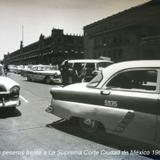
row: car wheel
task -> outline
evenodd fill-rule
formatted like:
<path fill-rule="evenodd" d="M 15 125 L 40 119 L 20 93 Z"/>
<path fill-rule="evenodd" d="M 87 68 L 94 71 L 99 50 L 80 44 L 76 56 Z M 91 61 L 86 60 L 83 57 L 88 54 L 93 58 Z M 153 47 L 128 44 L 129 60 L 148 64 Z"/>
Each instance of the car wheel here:
<path fill-rule="evenodd" d="M 79 120 L 79 124 L 82 130 L 89 133 L 93 133 L 97 131 L 99 124 L 100 123 L 95 120 L 89 119 L 88 118 L 86 119 L 80 118 Z"/>
<path fill-rule="evenodd" d="M 51 80 L 49 76 L 45 78 L 45 82 L 48 84 L 51 84 L 52 81 Z"/>

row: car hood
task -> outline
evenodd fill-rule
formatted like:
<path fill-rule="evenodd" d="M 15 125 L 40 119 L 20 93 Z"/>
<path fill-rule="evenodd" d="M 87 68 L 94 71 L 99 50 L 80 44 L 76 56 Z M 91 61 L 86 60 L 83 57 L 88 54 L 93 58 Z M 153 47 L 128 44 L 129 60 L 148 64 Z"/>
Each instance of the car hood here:
<path fill-rule="evenodd" d="M 0 79 L 0 86 L 4 86 L 8 92 L 10 89 L 11 88 L 16 85 L 20 86 L 16 83 L 16 82 L 9 78 L 4 76 L 1 76 Z"/>

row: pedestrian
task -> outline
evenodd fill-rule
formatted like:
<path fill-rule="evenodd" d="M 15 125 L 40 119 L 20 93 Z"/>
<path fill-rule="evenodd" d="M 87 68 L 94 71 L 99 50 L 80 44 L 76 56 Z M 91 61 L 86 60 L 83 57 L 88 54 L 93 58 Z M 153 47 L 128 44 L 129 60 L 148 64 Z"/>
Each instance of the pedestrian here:
<path fill-rule="evenodd" d="M 6 77 L 9 70 L 8 65 L 5 64 L 4 67 L 4 71 Z"/>
<path fill-rule="evenodd" d="M 81 64 L 75 64 L 75 66 L 73 68 L 73 73 L 72 78 L 73 76 L 73 81 L 74 83 L 78 83 L 82 81 L 83 77 L 83 71 L 82 73 L 84 66 Z"/>
<path fill-rule="evenodd" d="M 62 78 L 62 84 L 64 85 L 68 85 L 69 83 L 69 74 L 70 76 L 69 67 L 68 60 L 65 60 L 60 67 L 61 74 Z"/>
<path fill-rule="evenodd" d="M 94 64 L 89 64 L 87 65 L 86 65 L 85 69 L 84 73 L 85 71 L 83 78 L 84 76 L 83 81 L 84 82 L 88 82 L 92 80 L 95 75 L 94 74 L 95 68 Z"/>

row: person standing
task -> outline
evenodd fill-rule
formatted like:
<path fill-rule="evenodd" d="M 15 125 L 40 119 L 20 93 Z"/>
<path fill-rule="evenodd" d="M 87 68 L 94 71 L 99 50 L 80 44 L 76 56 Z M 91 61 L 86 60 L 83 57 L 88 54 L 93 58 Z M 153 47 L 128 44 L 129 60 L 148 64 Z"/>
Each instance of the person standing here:
<path fill-rule="evenodd" d="M 69 76 L 70 72 L 69 71 L 69 67 L 68 60 L 65 60 L 62 64 L 60 68 L 62 79 L 62 84 L 64 85 L 68 85 L 69 83 Z"/>
<path fill-rule="evenodd" d="M 6 77 L 9 70 L 8 65 L 5 64 L 4 67 L 4 71 Z"/>

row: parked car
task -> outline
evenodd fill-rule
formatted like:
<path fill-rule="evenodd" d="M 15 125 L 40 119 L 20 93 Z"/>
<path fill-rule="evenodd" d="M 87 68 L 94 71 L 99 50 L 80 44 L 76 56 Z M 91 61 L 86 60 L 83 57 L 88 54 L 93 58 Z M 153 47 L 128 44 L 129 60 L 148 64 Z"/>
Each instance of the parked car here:
<path fill-rule="evenodd" d="M 19 95 L 20 91 L 20 86 L 16 82 L 9 78 L 5 76 L 4 72 L 3 67 L 4 66 L 0 65 L 0 108 L 8 108 L 13 110 L 14 109 L 18 106 L 20 105 Z"/>
<path fill-rule="evenodd" d="M 49 106 L 46 111 L 55 115 L 62 118 L 69 120 L 73 118 L 77 118 L 79 122 L 81 128 L 87 132 L 95 132 L 98 128 L 99 124 L 103 125 L 105 131 L 121 136 L 129 138 L 157 146 L 160 149 L 160 135 L 159 137 L 160 129 L 160 60 L 147 60 L 145 61 L 132 61 L 117 63 L 109 66 L 104 69 L 92 80 L 88 83 L 81 83 L 69 85 L 63 88 L 52 88 L 50 92 L 52 96 L 51 104 Z"/>
<path fill-rule="evenodd" d="M 31 70 L 26 73 L 27 80 L 30 81 L 42 81 L 48 84 L 53 83 L 61 83 L 61 74 L 57 67 L 58 66 L 46 65 L 40 65 L 33 67 Z"/>
<path fill-rule="evenodd" d="M 27 74 L 31 72 L 29 71 L 32 71 L 32 67 L 33 68 L 37 66 L 39 65 L 24 65 L 22 70 L 21 68 L 21 74 L 20 72 L 21 76 L 26 77 L 27 77 Z"/>
<path fill-rule="evenodd" d="M 77 59 L 75 60 L 69 60 L 68 63 L 70 67 L 70 71 L 69 84 L 71 84 L 77 82 L 88 82 L 96 76 L 98 72 L 102 70 L 104 68 L 114 63 L 109 59 Z"/>
<path fill-rule="evenodd" d="M 8 65 L 9 71 L 9 72 L 14 73 L 18 72 L 17 71 L 17 66 L 15 65 Z"/>
<path fill-rule="evenodd" d="M 24 66 L 22 65 L 17 65 L 14 70 L 14 73 L 19 74 L 21 74 L 21 70 L 22 70 Z"/>

